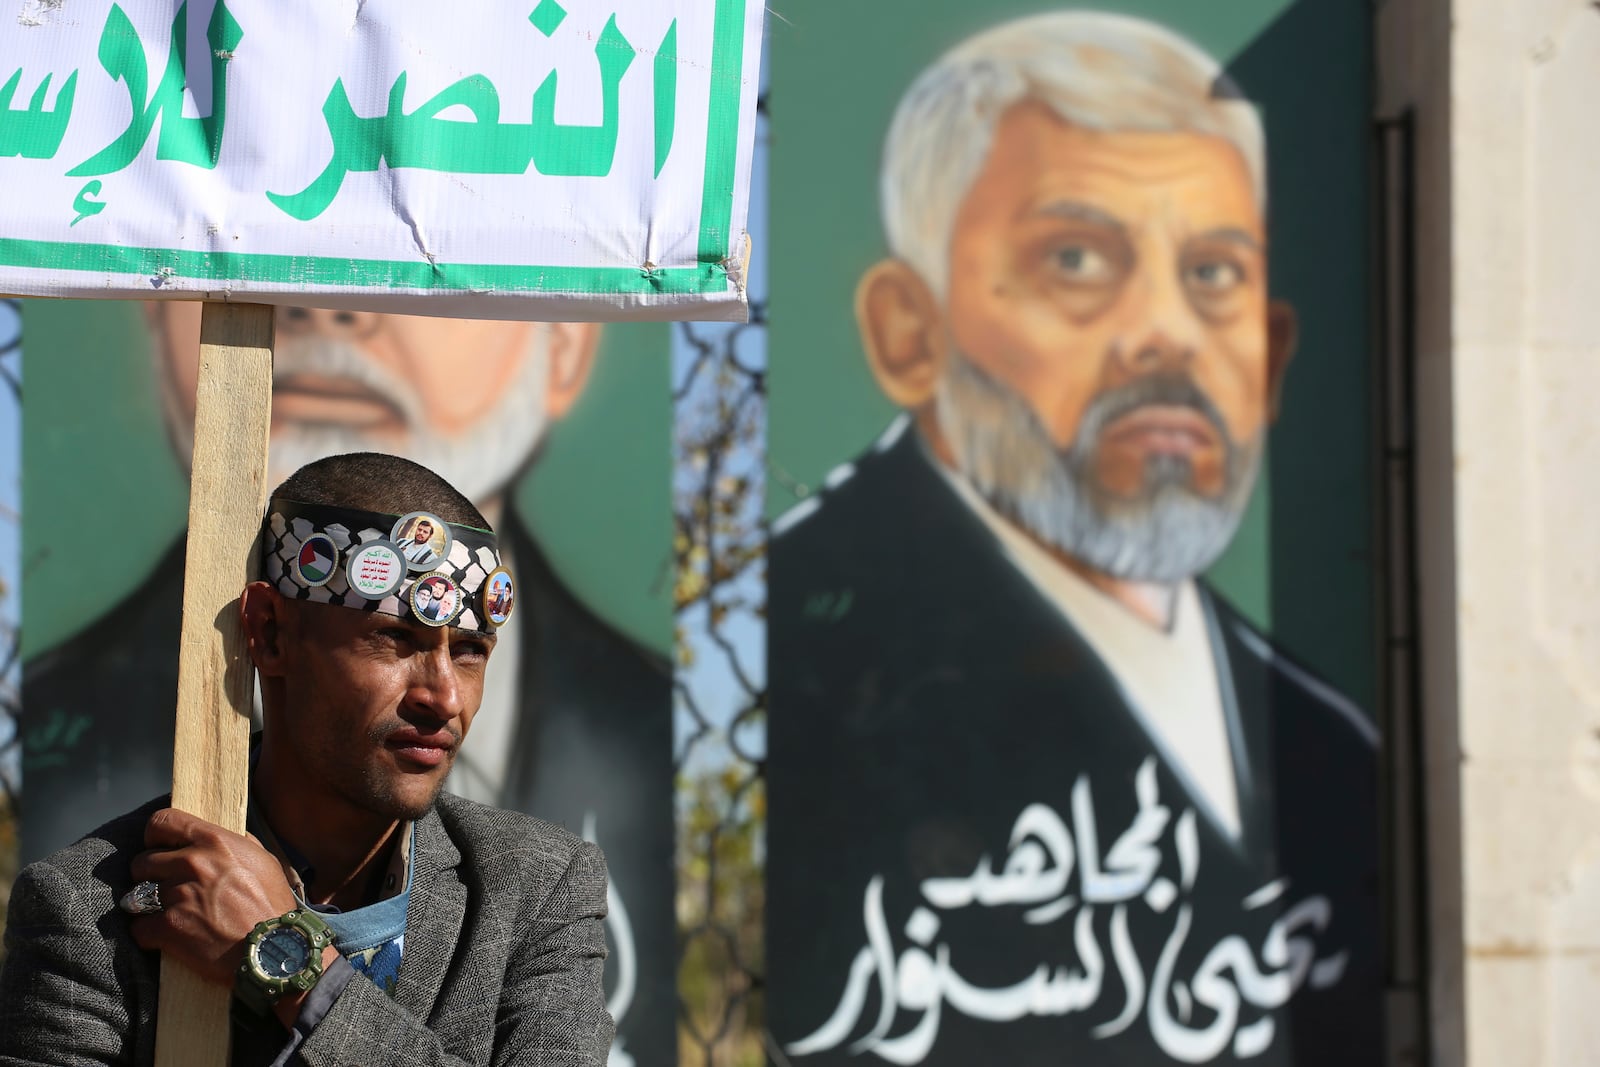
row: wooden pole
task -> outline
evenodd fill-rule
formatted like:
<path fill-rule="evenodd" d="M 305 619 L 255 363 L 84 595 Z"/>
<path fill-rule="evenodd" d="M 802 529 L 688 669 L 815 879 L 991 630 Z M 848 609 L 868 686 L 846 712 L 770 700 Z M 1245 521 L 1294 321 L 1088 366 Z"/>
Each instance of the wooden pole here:
<path fill-rule="evenodd" d="M 203 308 L 179 668 L 172 805 L 239 833 L 244 832 L 253 672 L 237 611 L 239 593 L 256 572 L 255 547 L 264 503 L 272 382 L 273 309 L 262 304 L 207 303 Z M 155 1061 L 158 1067 L 225 1067 L 229 1059 L 229 989 L 202 982 L 193 972 L 167 957 L 162 962 Z"/>

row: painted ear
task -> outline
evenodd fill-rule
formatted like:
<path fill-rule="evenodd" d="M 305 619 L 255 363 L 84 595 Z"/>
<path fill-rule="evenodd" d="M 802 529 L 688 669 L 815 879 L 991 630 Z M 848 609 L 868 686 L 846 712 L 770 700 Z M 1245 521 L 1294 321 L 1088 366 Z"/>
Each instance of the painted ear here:
<path fill-rule="evenodd" d="M 284 598 L 278 590 L 265 581 L 255 581 L 246 586 L 240 597 L 239 608 L 248 650 L 259 673 L 264 677 L 282 676 L 285 670 Z"/>
<path fill-rule="evenodd" d="M 570 411 L 580 397 L 592 370 L 600 335 L 599 323 L 551 323 L 544 326 L 549 332 L 549 354 L 550 376 L 547 393 L 546 410 L 549 417 L 558 418 Z"/>
<path fill-rule="evenodd" d="M 885 259 L 870 267 L 856 286 L 856 314 L 868 363 L 881 389 L 895 404 L 913 411 L 924 407 L 932 401 L 938 381 L 943 372 L 950 349 L 938 300 L 918 272 L 899 259 Z"/>
<path fill-rule="evenodd" d="M 1276 300 L 1269 302 L 1267 315 L 1268 367 L 1268 408 L 1269 418 L 1275 421 L 1279 413 L 1284 379 L 1297 344 L 1298 334 L 1297 314 L 1287 302 Z"/>

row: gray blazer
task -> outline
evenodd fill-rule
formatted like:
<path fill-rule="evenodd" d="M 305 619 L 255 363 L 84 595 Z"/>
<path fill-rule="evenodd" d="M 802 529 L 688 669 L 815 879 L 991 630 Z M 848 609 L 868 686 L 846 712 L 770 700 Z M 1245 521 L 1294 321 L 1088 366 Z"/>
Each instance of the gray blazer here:
<path fill-rule="evenodd" d="M 436 808 L 417 822 L 412 887 L 401 970 L 393 1000 L 360 975 L 350 980 L 293 1059 L 313 1067 L 340 1065 L 605 1064 L 613 1030 L 602 993 L 606 868 L 600 849 L 542 821 L 441 794 Z M 151 1064 L 154 1058 L 159 955 L 138 949 L 115 902 L 131 883 L 127 865 L 143 847 L 144 824 L 163 799 L 113 821 L 78 842 L 22 870 L 10 900 L 5 963 L 0 973 L 0 1065 Z M 234 1027 L 234 1064 L 268 1063 L 290 1042 L 287 1031 L 270 1022 L 257 1033 Z"/>

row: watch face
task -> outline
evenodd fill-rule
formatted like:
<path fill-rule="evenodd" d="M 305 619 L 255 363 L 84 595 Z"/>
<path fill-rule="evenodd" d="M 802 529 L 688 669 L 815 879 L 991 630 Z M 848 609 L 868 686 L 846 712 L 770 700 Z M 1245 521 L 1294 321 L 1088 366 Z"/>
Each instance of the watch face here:
<path fill-rule="evenodd" d="M 310 960 L 310 945 L 303 932 L 293 927 L 279 927 L 268 932 L 261 940 L 257 949 L 257 961 L 262 972 L 270 978 L 288 978 L 298 973 L 306 967 Z"/>

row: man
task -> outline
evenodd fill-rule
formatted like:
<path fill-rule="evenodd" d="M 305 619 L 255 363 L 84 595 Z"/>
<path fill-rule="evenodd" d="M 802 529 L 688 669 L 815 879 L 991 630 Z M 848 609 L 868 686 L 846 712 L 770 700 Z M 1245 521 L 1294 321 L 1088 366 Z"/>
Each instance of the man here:
<path fill-rule="evenodd" d="M 1225 548 L 1247 503 L 1293 341 L 1294 314 L 1266 294 L 1264 145 L 1259 120 L 1206 55 L 1162 28 L 1134 19 L 1079 12 L 1043 15 L 994 28 L 962 44 L 918 78 L 901 102 L 886 143 L 881 196 L 892 257 L 868 269 L 856 293 L 862 340 L 877 383 L 906 413 L 881 441 L 775 526 L 772 550 L 767 962 L 771 1029 L 793 1063 L 859 1063 L 868 1053 L 894 1063 L 1375 1063 L 1381 1058 L 1374 730 L 1362 714 L 1279 651 L 1196 578 Z"/>
<path fill-rule="evenodd" d="M 592 837 L 612 854 L 612 1012 L 618 1019 L 617 1055 L 659 1048 L 637 1064 L 665 1063 L 675 1039 L 676 1014 L 672 796 L 671 674 L 668 664 L 608 626 L 569 589 L 507 497 L 554 425 L 579 402 L 595 359 L 599 328 L 595 324 L 499 322 L 283 307 L 277 314 L 270 475 L 277 482 L 302 465 L 331 454 L 369 450 L 399 454 L 439 472 L 464 492 L 499 531 L 502 549 L 516 574 L 521 602 L 499 634 L 498 667 L 484 695 L 485 717 L 455 761 L 451 789 L 468 798 L 537 815 Z M 23 859 L 34 859 L 170 785 L 183 558 L 181 537 L 154 565 L 142 585 L 72 639 L 25 663 L 24 697 L 28 723 L 42 727 L 65 716 L 88 718 L 64 757 L 25 738 Z M 186 467 L 191 453 L 199 336 L 199 305 L 174 301 L 147 304 L 159 384 L 176 456 Z"/>
<path fill-rule="evenodd" d="M 434 550 L 430 543 L 434 532 L 431 522 L 424 518 L 415 519 L 412 525 L 411 542 L 404 547 L 403 554 L 409 562 L 424 564 L 431 562 L 435 555 Z"/>
<path fill-rule="evenodd" d="M 507 575 L 502 574 L 492 576 L 490 580 L 490 598 L 488 608 L 488 612 L 491 619 L 497 619 L 502 616 L 509 615 L 512 604 L 512 583 Z"/>
<path fill-rule="evenodd" d="M 445 599 L 449 594 L 448 584 L 441 579 L 429 578 L 419 581 L 415 595 L 417 614 L 429 621 L 438 621 L 443 613 L 450 609 Z"/>
<path fill-rule="evenodd" d="M 412 615 L 405 593 L 376 602 L 353 593 L 343 575 L 313 587 L 289 564 L 313 529 L 346 548 L 386 537 L 398 517 L 421 506 L 446 519 L 466 544 L 443 564 L 469 596 L 476 594 L 500 555 L 484 516 L 442 478 L 408 461 L 369 453 L 333 457 L 304 467 L 276 490 L 262 536 L 266 579 L 246 586 L 239 607 L 248 648 L 260 677 L 264 725 L 251 772 L 250 836 L 237 835 L 155 800 L 23 871 L 11 898 L 0 987 L 0 1060 L 9 1063 L 152 1063 L 161 953 L 235 992 L 233 1064 L 451 1062 L 603 1064 L 612 1033 L 601 984 L 606 874 L 598 848 L 546 823 L 440 792 L 479 706 L 496 636 L 477 610 L 465 607 L 455 627 L 431 627 Z"/>

